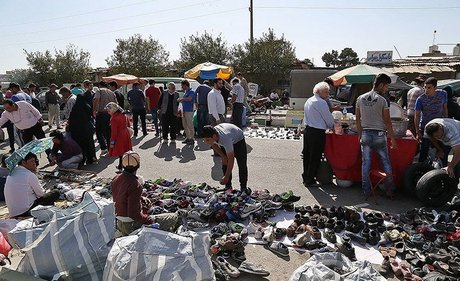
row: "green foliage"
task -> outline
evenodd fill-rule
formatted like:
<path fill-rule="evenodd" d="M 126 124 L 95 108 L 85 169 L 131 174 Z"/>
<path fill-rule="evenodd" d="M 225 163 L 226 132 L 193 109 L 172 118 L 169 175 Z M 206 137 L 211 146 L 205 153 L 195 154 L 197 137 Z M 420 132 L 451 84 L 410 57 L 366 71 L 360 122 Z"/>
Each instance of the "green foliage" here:
<path fill-rule="evenodd" d="M 253 44 L 251 53 L 251 45 L 250 41 L 240 44 L 234 46 L 232 51 L 234 70 L 243 72 L 248 80 L 260 84 L 262 93 L 267 93 L 270 89 L 278 87 L 278 80 L 288 79 L 291 68 L 296 59 L 295 54 L 295 49 L 292 43 L 283 36 L 277 37 L 272 28 L 267 33 L 263 33 L 260 38 L 255 38 Z"/>
<path fill-rule="evenodd" d="M 11 81 L 17 82 L 21 87 L 25 87 L 26 86 L 31 82 L 33 81 L 33 72 L 29 69 L 16 69 L 9 72 L 10 75 L 11 73 Z"/>
<path fill-rule="evenodd" d="M 68 45 L 65 51 L 62 50 L 56 51 L 55 55 L 54 68 L 57 74 L 56 81 L 60 84 L 67 82 L 81 82 L 86 79 L 87 75 L 91 71 L 90 64 L 90 53 L 83 50 L 82 49 L 78 50 L 73 44 Z"/>
<path fill-rule="evenodd" d="M 339 54 L 337 50 L 333 50 L 330 52 L 326 52 L 322 57 L 323 62 L 325 63 L 327 67 L 331 66 L 344 68 L 353 66 L 358 64 L 359 63 L 359 59 L 357 53 L 351 48 L 344 48 Z"/>
<path fill-rule="evenodd" d="M 359 59 L 357 53 L 351 48 L 344 48 L 341 52 L 339 56 L 340 64 L 340 66 L 346 68 L 346 67 L 350 67 L 358 64 L 359 63 Z"/>
<path fill-rule="evenodd" d="M 340 64 L 338 51 L 334 50 L 330 51 L 332 52 L 326 52 L 322 57 L 323 62 L 325 63 L 326 67 L 333 66 L 331 67 L 336 67 Z"/>
<path fill-rule="evenodd" d="M 63 83 L 82 82 L 86 77 L 91 68 L 89 63 L 90 53 L 83 50 L 69 43 L 65 50 L 55 50 L 55 55 L 53 56 L 49 50 L 42 52 L 37 51 L 35 52 L 24 51 L 30 70 L 28 80 L 36 82 L 41 86 L 46 86 L 51 83 L 55 83 L 61 86 Z"/>
<path fill-rule="evenodd" d="M 216 37 L 206 31 L 202 34 L 191 35 L 187 38 L 182 38 L 180 46 L 180 59 L 174 63 L 177 68 L 184 72 L 201 63 L 208 62 L 225 65 L 229 63 L 230 50 L 227 43 L 220 34 Z"/>
<path fill-rule="evenodd" d="M 142 38 L 140 34 L 136 34 L 126 39 L 116 39 L 117 45 L 113 51 L 113 55 L 106 59 L 108 65 L 112 74 L 117 74 L 122 73 L 134 75 L 139 77 L 154 76 L 160 76 L 165 74 L 168 64 L 169 53 L 165 49 L 159 42 L 151 36 L 147 39 Z"/>

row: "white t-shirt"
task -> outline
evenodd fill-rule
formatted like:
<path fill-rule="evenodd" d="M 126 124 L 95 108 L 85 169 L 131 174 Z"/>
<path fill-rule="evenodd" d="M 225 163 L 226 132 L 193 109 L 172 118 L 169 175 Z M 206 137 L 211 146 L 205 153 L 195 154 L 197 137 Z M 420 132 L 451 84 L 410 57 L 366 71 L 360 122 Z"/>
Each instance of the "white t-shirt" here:
<path fill-rule="evenodd" d="M 36 175 L 27 169 L 22 166 L 18 166 L 13 170 L 12 174 L 8 176 L 6 180 L 4 192 L 5 200 L 9 213 L 10 217 L 14 217 L 19 215 L 29 210 L 33 204 L 36 199 L 42 197 L 45 193 L 45 191 L 41 185 Z"/>

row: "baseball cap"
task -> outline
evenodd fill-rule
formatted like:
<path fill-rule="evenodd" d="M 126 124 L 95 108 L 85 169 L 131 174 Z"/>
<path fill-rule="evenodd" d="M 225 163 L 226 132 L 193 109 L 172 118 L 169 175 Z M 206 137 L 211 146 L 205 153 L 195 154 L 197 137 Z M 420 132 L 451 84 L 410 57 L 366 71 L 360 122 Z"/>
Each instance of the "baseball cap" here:
<path fill-rule="evenodd" d="M 133 151 L 129 151 L 125 153 L 124 154 L 122 158 L 122 165 L 124 168 L 129 167 L 136 167 L 140 165 L 140 157 L 138 153 Z"/>
<path fill-rule="evenodd" d="M 58 88 L 58 86 L 54 83 L 53 83 L 49 86 L 50 88 L 53 87 Z"/>

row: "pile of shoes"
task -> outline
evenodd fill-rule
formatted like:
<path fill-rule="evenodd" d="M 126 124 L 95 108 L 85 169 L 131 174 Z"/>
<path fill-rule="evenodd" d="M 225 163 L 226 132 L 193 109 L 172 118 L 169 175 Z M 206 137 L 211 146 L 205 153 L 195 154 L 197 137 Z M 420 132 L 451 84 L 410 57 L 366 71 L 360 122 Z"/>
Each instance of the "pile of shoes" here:
<path fill-rule="evenodd" d="M 458 280 L 460 277 L 460 215 L 456 210 L 436 212 L 436 210 L 424 208 L 419 208 L 394 216 L 390 217 L 390 223 L 386 225 L 386 229 L 380 242 L 380 251 L 384 257 L 381 273 L 386 274 L 391 270 L 396 276 L 401 276 L 408 280 L 419 280 L 424 277 L 435 274 L 444 278 L 443 280 Z"/>
<path fill-rule="evenodd" d="M 273 194 L 266 190 L 253 190 L 249 189 L 245 192 L 234 190 L 217 189 L 204 183 L 196 184 L 178 179 L 171 181 L 160 178 L 158 179 L 145 181 L 142 194 L 143 198 L 142 204 L 143 210 L 152 215 L 170 212 L 177 212 L 182 220 L 180 232 L 190 230 L 198 231 L 210 229 L 211 245 L 210 253 L 213 257 L 213 265 L 218 279 L 225 280 L 229 277 L 236 278 L 242 272 L 264 276 L 270 275 L 261 266 L 248 262 L 245 257 L 244 248 L 248 241 L 247 236 L 255 232 L 256 224 L 260 226 L 259 233 L 263 235 L 268 235 L 267 228 L 276 224 L 268 219 L 275 215 L 276 210 L 283 209 L 290 211 L 294 211 L 294 203 L 301 199 L 291 191 L 284 192 L 280 194 Z M 240 223 L 248 219 L 250 220 L 249 226 Z M 286 246 L 280 243 L 278 247 L 287 250 Z M 229 260 L 240 265 L 236 268 Z"/>
<path fill-rule="evenodd" d="M 289 128 L 269 127 L 262 127 L 264 128 L 248 129 L 244 131 L 245 137 L 250 138 L 275 139 L 290 140 L 300 140 L 302 137 L 302 135 L 298 128 Z"/>

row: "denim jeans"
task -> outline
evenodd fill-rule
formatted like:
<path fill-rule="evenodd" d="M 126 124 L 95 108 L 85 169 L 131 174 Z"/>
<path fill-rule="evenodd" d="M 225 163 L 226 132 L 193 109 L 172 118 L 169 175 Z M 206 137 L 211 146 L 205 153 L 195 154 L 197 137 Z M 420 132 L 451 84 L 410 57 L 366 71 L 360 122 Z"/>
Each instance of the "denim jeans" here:
<path fill-rule="evenodd" d="M 361 135 L 361 139 L 360 141 L 361 145 L 362 159 L 362 185 L 363 191 L 367 196 L 371 191 L 371 184 L 369 175 L 371 167 L 372 159 L 372 152 L 374 149 L 380 159 L 382 164 L 383 172 L 389 175 L 385 181 L 385 185 L 387 193 L 392 192 L 395 190 L 392 174 L 392 169 L 388 151 L 387 142 L 387 137 L 385 132 L 376 130 L 363 130 Z"/>
<path fill-rule="evenodd" d="M 155 129 L 155 133 L 157 136 L 159 132 L 158 127 L 158 110 L 157 108 L 153 108 L 152 110 L 151 108 L 151 113 L 152 119 Z"/>

